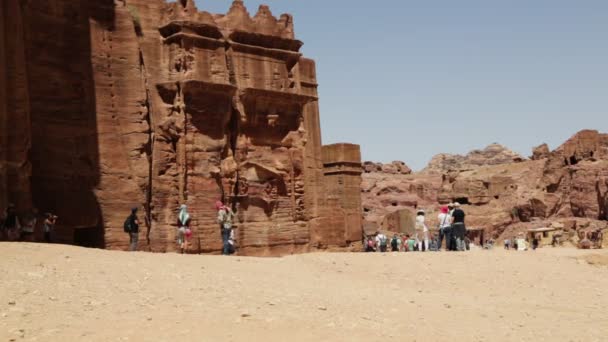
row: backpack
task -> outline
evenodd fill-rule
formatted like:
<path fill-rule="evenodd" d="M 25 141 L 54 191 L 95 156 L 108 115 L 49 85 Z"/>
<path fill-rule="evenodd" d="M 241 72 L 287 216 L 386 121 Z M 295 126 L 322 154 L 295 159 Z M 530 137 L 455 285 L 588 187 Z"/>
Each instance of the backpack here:
<path fill-rule="evenodd" d="M 398 243 L 397 238 L 393 237 L 391 241 L 391 247 L 396 250 L 398 247 Z"/>
<path fill-rule="evenodd" d="M 380 244 L 383 248 L 384 247 L 387 245 L 387 240 L 386 236 L 382 235 L 380 237 Z"/>
<path fill-rule="evenodd" d="M 125 234 L 126 233 L 130 233 L 132 229 L 132 223 L 131 216 L 129 216 L 125 221 L 123 226 Z"/>

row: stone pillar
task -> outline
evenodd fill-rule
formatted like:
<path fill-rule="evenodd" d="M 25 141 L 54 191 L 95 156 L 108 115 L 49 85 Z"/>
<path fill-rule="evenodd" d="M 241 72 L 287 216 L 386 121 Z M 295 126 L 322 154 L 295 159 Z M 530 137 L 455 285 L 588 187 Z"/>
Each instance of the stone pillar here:
<path fill-rule="evenodd" d="M 324 169 L 325 186 L 328 203 L 335 203 L 337 207 L 342 209 L 345 217 L 344 236 L 344 240 L 345 244 L 360 240 L 362 236 L 362 211 L 361 194 L 362 170 L 360 148 L 358 144 L 339 144 L 327 145 L 322 147 L 322 157 Z"/>

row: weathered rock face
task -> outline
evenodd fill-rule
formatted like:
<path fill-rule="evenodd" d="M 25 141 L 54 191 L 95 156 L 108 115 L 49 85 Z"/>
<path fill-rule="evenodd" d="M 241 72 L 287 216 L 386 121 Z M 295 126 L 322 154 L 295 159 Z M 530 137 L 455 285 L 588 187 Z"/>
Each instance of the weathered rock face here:
<path fill-rule="evenodd" d="M 547 158 L 549 157 L 550 151 L 549 146 L 546 144 L 541 144 L 533 149 L 533 154 L 530 159 L 534 160 L 538 160 L 542 159 Z"/>
<path fill-rule="evenodd" d="M 376 172 L 380 172 L 390 174 L 402 174 L 406 175 L 412 173 L 412 171 L 404 162 L 400 161 L 394 161 L 388 164 L 376 163 L 369 161 L 363 162 L 363 172 L 368 173 Z"/>
<path fill-rule="evenodd" d="M 497 165 L 516 162 L 523 161 L 525 158 L 501 145 L 496 143 L 488 146 L 482 150 L 476 150 L 469 152 L 466 156 L 447 154 L 439 154 L 433 157 L 425 169 L 422 170 L 423 173 L 442 173 L 455 170 L 464 170 L 486 165 Z"/>
<path fill-rule="evenodd" d="M 488 154 L 490 159 L 487 164 L 477 157 L 474 163 L 468 162 L 466 169 L 451 168 L 441 173 L 425 172 L 404 176 L 376 172 L 363 174 L 363 205 L 365 218 L 387 229 L 406 230 L 412 219 L 403 219 L 416 208 L 427 209 L 427 221 L 432 228 L 437 225 L 436 218 L 440 204 L 457 201 L 464 205 L 468 226 L 485 228 L 487 237 L 510 236 L 516 232 L 557 222 L 566 222 L 571 229 L 592 227 L 601 228 L 608 227 L 608 200 L 608 135 L 592 131 L 581 131 L 553 152 L 546 152 L 546 145 L 536 149 L 534 160 L 494 163 L 502 158 L 497 159 L 493 153 Z M 438 170 L 437 165 L 432 165 L 425 170 Z"/>
<path fill-rule="evenodd" d="M 121 226 L 131 207 L 140 206 L 146 224 L 142 230 L 143 250 L 170 251 L 175 249 L 176 208 L 183 203 L 188 205 L 193 218 L 195 251 L 218 252 L 221 242 L 213 204 L 220 199 L 237 211 L 237 238 L 242 254 L 278 254 L 308 250 L 312 247 L 347 246 L 362 226 L 348 220 L 361 216 L 360 202 L 349 200 L 353 188 L 359 189 L 361 168 L 358 147 L 349 145 L 347 165 L 359 167 L 349 171 L 346 186 L 327 175 L 325 166 L 345 162 L 333 153 L 322 160 L 315 62 L 300 56 L 301 41 L 295 40 L 292 16 L 275 17 L 265 5 L 252 18 L 241 1 L 235 1 L 225 16 L 198 11 L 192 1 L 134 0 L 115 2 L 111 0 L 79 1 L 57 0 L 22 4 L 15 0 L 7 0 L 1 7 L 3 53 L 0 57 L 8 72 L 0 75 L 1 140 L 0 167 L 1 207 L 11 200 L 22 210 L 32 206 L 59 214 L 62 242 L 124 249 L 128 239 Z M 332 198 L 326 189 L 343 190 L 343 197 Z"/>

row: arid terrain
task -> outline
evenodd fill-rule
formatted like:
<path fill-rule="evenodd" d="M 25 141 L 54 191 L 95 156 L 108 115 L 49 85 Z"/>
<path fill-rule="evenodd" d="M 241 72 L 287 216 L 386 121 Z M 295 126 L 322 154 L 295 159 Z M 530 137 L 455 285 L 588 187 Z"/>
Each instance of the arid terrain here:
<path fill-rule="evenodd" d="M 0 340 L 5 341 L 284 341 L 424 341 L 600 341 L 608 339 L 608 250 L 588 251 L 548 248 L 527 252 L 474 250 L 468 253 L 391 253 L 313 254 L 276 258 L 253 258 L 117 252 L 58 245 L 0 243 Z"/>

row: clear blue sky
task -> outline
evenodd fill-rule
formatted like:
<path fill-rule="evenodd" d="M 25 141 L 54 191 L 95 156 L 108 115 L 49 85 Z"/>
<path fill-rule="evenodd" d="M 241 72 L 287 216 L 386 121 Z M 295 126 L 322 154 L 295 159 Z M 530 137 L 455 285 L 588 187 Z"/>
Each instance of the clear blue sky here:
<path fill-rule="evenodd" d="M 608 0 L 351 0 L 244 0 L 252 16 L 261 2 L 268 4 L 276 16 L 286 12 L 294 14 L 296 36 L 305 43 L 302 52 L 317 61 L 322 125 L 323 143 L 350 142 L 361 144 L 364 159 L 384 162 L 402 160 L 415 169 L 421 169 L 437 152 L 462 153 L 497 141 L 526 156 L 530 155 L 531 148 L 545 141 L 553 149 L 577 131 L 586 127 L 608 132 Z M 218 13 L 226 12 L 232 0 L 197 0 L 198 9 Z"/>

